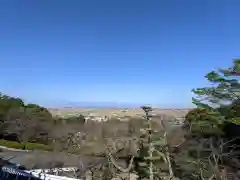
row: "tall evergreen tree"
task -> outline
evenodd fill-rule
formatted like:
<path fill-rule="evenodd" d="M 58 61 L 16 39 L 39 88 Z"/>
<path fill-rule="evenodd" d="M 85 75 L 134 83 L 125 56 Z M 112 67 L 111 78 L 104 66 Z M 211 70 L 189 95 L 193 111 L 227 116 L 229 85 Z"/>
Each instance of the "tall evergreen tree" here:
<path fill-rule="evenodd" d="M 222 115 L 228 117 L 227 120 L 231 120 L 231 122 L 238 124 L 240 123 L 240 117 L 236 115 L 240 113 L 239 105 L 240 99 L 240 59 L 234 59 L 233 62 L 232 66 L 229 68 L 223 69 L 219 69 L 216 71 L 212 71 L 205 75 L 205 78 L 213 85 L 210 87 L 206 87 L 193 89 L 192 92 L 198 97 L 193 98 L 193 103 L 199 108 L 215 109 L 219 110 Z M 230 110 L 231 110 L 231 114 L 235 116 L 231 117 L 227 115 L 229 111 Z M 238 108 L 236 108 L 237 103 L 238 104 Z M 234 105 L 234 108 L 231 107 Z"/>

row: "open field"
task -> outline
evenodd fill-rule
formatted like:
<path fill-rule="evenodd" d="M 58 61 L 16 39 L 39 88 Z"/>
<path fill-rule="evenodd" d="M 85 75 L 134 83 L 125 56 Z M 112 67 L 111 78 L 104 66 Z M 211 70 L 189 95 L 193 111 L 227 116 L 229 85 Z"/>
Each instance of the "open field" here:
<path fill-rule="evenodd" d="M 132 117 L 137 116 L 141 116 L 144 114 L 142 110 L 139 108 L 72 108 L 68 107 L 70 108 L 61 108 L 57 109 L 51 108 L 49 109 L 51 113 L 55 116 L 55 115 L 62 116 L 72 116 L 76 115 L 81 114 L 85 116 L 91 115 L 100 116 L 109 116 L 107 117 L 116 116 L 128 116 Z M 172 116 L 176 117 L 176 118 L 185 116 L 186 114 L 190 109 L 166 109 L 154 108 L 153 110 L 153 114 L 160 115 L 165 115 Z"/>

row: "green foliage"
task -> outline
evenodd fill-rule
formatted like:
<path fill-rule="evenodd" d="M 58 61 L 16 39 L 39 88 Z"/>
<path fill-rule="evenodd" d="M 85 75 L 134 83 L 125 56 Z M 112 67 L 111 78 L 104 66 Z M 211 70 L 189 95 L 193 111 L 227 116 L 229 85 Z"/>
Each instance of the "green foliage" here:
<path fill-rule="evenodd" d="M 13 141 L 9 141 L 1 139 L 0 140 L 0 144 L 1 146 L 5 146 L 9 148 L 22 149 L 34 150 L 34 149 L 38 150 L 42 150 L 49 151 L 53 149 L 49 146 L 41 144 L 35 143 L 20 143 Z"/>
<path fill-rule="evenodd" d="M 24 103 L 22 99 L 18 98 L 11 97 L 6 95 L 3 95 L 1 92 L 0 95 L 0 118 L 3 119 L 5 114 L 12 108 L 24 107 Z"/>
<path fill-rule="evenodd" d="M 39 120 L 43 120 L 52 119 L 52 115 L 51 114 L 47 109 L 36 104 L 29 104 L 25 105 L 22 99 L 8 96 L 0 93 L 0 116 L 1 120 L 4 120 L 5 116 L 10 113 L 8 112 L 11 111 L 20 111 L 30 118 L 31 116 L 32 120 L 34 118 L 38 118 Z"/>
<path fill-rule="evenodd" d="M 51 151 L 52 149 L 52 147 L 47 145 L 36 143 L 26 143 L 25 146 L 26 149 L 31 150 L 35 150 L 33 149 L 40 150 Z"/>
<path fill-rule="evenodd" d="M 15 134 L 17 135 L 19 140 L 23 142 L 28 142 L 29 140 L 33 140 L 34 138 L 39 139 L 41 139 L 42 135 L 40 134 L 46 134 L 46 129 L 47 131 L 49 124 L 50 126 L 49 121 L 52 122 L 53 118 L 51 114 L 47 109 L 36 104 L 29 104 L 25 105 L 22 99 L 0 94 L 0 134 L 2 135 L 11 134 Z M 48 124 L 44 123 L 48 121 Z M 45 136 L 44 139 L 46 139 Z"/>
<path fill-rule="evenodd" d="M 22 149 L 24 148 L 24 144 L 19 143 L 14 141 L 9 141 L 1 139 L 0 141 L 0 145 L 3 146 L 5 146 L 9 148 Z"/>
<path fill-rule="evenodd" d="M 47 109 L 36 104 L 27 104 L 25 107 L 25 112 L 28 117 L 32 119 L 37 119 L 41 121 L 48 120 L 52 120 L 52 115 Z"/>
<path fill-rule="evenodd" d="M 226 121 L 236 123 L 234 124 L 240 125 L 240 99 L 236 100 L 231 104 L 229 105 L 221 105 L 217 110 L 219 111 Z"/>
<path fill-rule="evenodd" d="M 185 117 L 185 122 L 188 128 L 191 132 L 191 133 L 195 133 L 198 134 L 198 133 L 206 135 L 215 134 L 221 134 L 221 125 L 224 123 L 223 118 L 219 112 L 213 109 L 201 108 L 195 108 L 188 112 L 186 116 Z"/>
<path fill-rule="evenodd" d="M 75 116 L 69 116 L 71 117 L 62 118 L 62 120 L 64 120 L 68 123 L 73 123 L 84 124 L 86 121 L 84 116 L 80 114 L 81 115 Z"/>
<path fill-rule="evenodd" d="M 161 120 L 161 127 L 160 131 L 154 131 L 151 112 L 153 108 L 149 107 L 142 107 L 142 108 L 145 113 L 145 118 L 147 126 L 147 127 L 141 130 L 142 134 L 140 138 L 140 143 L 139 141 L 140 146 L 139 148 L 138 155 L 142 161 L 139 161 L 137 172 L 140 177 L 140 179 L 147 178 L 151 180 L 156 179 L 156 177 L 162 177 L 170 179 L 174 179 L 174 177 L 171 165 L 169 150 L 169 148 L 167 140 L 167 133 L 163 124 Z M 165 169 L 161 167 L 163 166 L 168 167 Z"/>
<path fill-rule="evenodd" d="M 225 69 L 220 69 L 217 71 L 213 71 L 209 73 L 205 76 L 210 83 L 213 84 L 211 87 L 207 87 L 194 89 L 192 90 L 195 95 L 198 97 L 194 98 L 193 97 L 193 102 L 197 107 L 202 108 L 212 109 L 213 108 L 217 108 L 224 118 L 233 122 L 237 123 L 236 117 L 238 117 L 239 111 L 236 110 L 239 109 L 239 104 L 238 106 L 234 105 L 234 103 L 239 101 L 240 97 L 240 84 L 239 80 L 240 72 L 240 59 L 235 59 L 237 60 L 233 60 L 233 64 L 232 67 Z M 227 111 L 231 110 L 231 112 Z"/>

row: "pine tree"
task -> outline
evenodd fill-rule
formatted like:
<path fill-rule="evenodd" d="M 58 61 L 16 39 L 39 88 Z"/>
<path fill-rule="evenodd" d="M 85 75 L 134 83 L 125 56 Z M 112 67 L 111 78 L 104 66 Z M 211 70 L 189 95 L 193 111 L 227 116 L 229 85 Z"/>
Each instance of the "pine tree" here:
<path fill-rule="evenodd" d="M 159 179 L 176 179 L 174 176 L 172 168 L 171 163 L 168 144 L 167 139 L 167 132 L 166 132 L 163 124 L 161 120 L 161 125 L 163 133 L 163 136 L 159 137 L 154 135 L 158 132 L 153 130 L 152 125 L 152 117 L 151 113 L 153 108 L 144 106 L 142 108 L 145 113 L 145 116 L 147 127 L 141 130 L 142 134 L 140 141 L 139 156 L 140 157 L 142 157 L 143 161 L 141 162 L 140 167 L 138 170 L 138 172 L 141 178 L 146 178 L 150 180 Z M 168 172 L 166 173 L 164 172 L 156 166 L 156 163 L 160 161 L 166 163 L 168 167 Z"/>
<path fill-rule="evenodd" d="M 223 112 L 225 107 L 237 102 L 239 102 L 240 98 L 240 59 L 237 59 L 233 60 L 233 65 L 229 68 L 224 69 L 220 69 L 217 71 L 212 71 L 205 75 L 205 77 L 209 82 L 213 84 L 211 87 L 207 87 L 194 89 L 191 91 L 198 97 L 194 98 L 193 97 L 193 102 L 196 106 L 200 108 L 215 109 L 217 108 Z M 231 119 L 232 122 L 238 124 L 240 123 L 240 121 L 239 117 L 235 117 Z"/>

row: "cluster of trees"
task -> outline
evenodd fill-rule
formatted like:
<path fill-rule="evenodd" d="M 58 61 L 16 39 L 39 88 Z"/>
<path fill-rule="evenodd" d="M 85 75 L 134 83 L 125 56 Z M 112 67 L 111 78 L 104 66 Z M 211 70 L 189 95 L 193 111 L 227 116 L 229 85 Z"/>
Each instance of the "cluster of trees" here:
<path fill-rule="evenodd" d="M 193 102 L 197 107 L 189 112 L 186 116 L 186 124 L 189 129 L 192 133 L 199 133 L 203 135 L 221 135 L 219 134 L 230 136 L 236 138 L 240 135 L 239 127 L 240 123 L 240 59 L 233 60 L 233 66 L 227 69 L 220 69 L 217 71 L 213 71 L 209 73 L 205 76 L 212 85 L 213 86 L 208 87 L 193 89 L 192 91 L 197 96 L 193 98 Z"/>
<path fill-rule="evenodd" d="M 32 140 L 32 141 L 38 136 L 44 135 L 47 131 L 46 126 L 44 126 L 44 121 L 50 121 L 54 120 L 51 114 L 47 109 L 36 104 L 24 104 L 23 100 L 19 98 L 11 97 L 7 95 L 1 93 L 0 98 L 0 130 L 2 138 L 5 139 L 13 140 L 21 142 L 26 142 L 30 140 Z"/>
<path fill-rule="evenodd" d="M 212 169 L 213 175 L 208 177 L 212 179 L 228 179 L 228 173 L 232 174 L 235 179 L 239 172 L 240 166 L 240 91 L 240 59 L 234 59 L 232 67 L 225 69 L 220 69 L 217 71 L 212 71 L 205 76 L 211 85 L 209 87 L 197 88 L 192 90 L 196 96 L 193 98 L 193 102 L 197 107 L 186 114 L 184 128 L 187 130 L 188 134 L 186 141 L 192 141 L 188 145 L 192 143 L 195 148 L 193 146 L 190 155 L 199 165 L 200 161 L 196 161 L 196 159 L 201 159 L 202 163 L 205 159 L 205 164 L 207 164 L 209 169 Z M 203 179 L 201 173 L 204 171 L 200 171 L 200 178 Z M 189 145 L 187 149 L 191 149 Z M 223 176 L 223 170 L 225 174 Z"/>
<path fill-rule="evenodd" d="M 50 144 L 54 137 L 53 136 L 54 127 L 64 123 L 69 123 L 77 121 L 77 123 L 84 123 L 85 120 L 83 116 L 72 118 L 61 118 L 53 117 L 51 113 L 45 108 L 37 104 L 25 104 L 23 100 L 19 98 L 9 96 L 4 94 L 0 94 L 0 139 L 2 139 L 21 142 L 19 143 L 35 142 L 43 144 Z"/>

